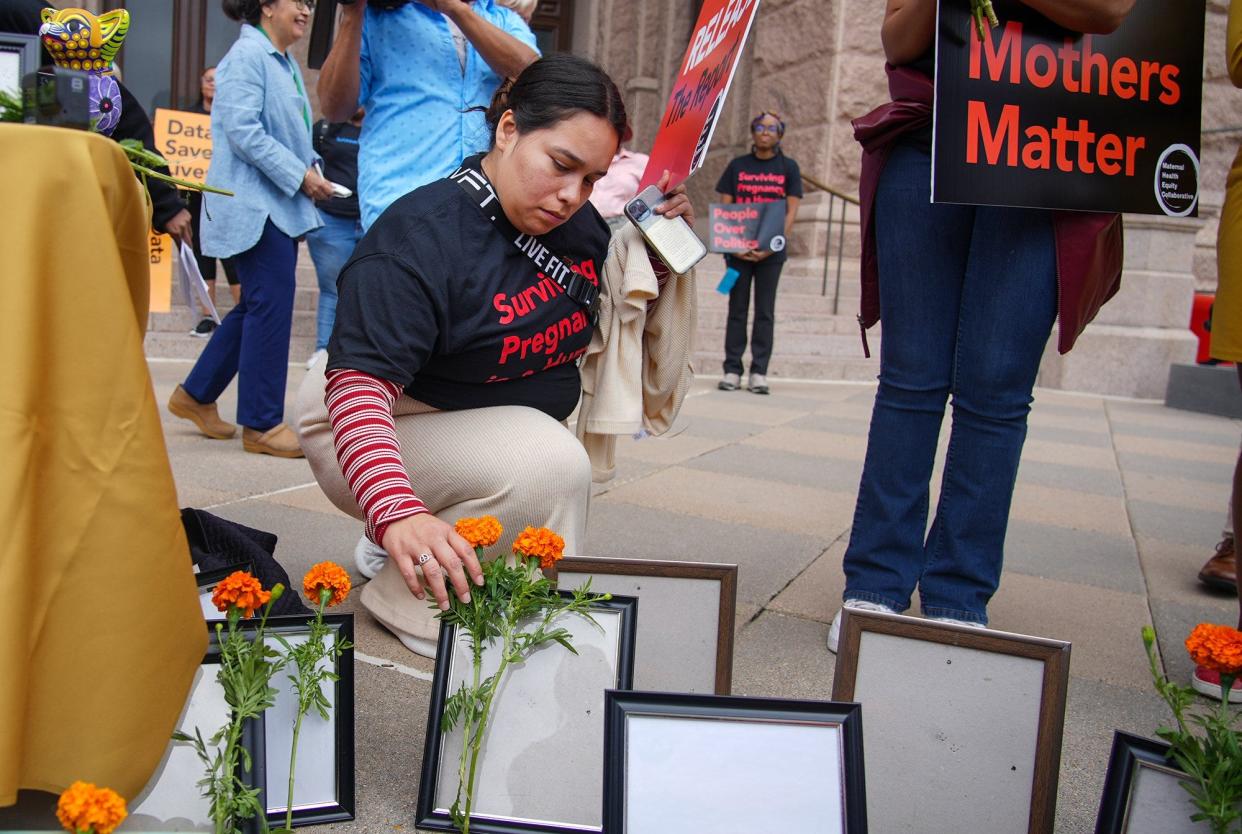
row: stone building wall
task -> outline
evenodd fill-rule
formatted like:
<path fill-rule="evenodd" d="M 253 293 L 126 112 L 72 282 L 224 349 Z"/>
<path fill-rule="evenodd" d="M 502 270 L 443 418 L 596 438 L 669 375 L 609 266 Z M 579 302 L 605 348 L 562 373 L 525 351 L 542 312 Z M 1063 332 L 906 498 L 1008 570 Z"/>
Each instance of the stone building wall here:
<path fill-rule="evenodd" d="M 762 109 L 776 109 L 790 126 L 784 142 L 786 153 L 798 160 L 805 174 L 849 194 L 857 194 L 859 153 L 848 122 L 886 99 L 879 31 L 885 0 L 763 0 L 707 161 L 691 182 L 692 196 L 701 203 L 710 199 L 716 179 L 729 159 L 749 149 L 748 121 Z M 625 96 L 635 127 L 634 149 L 649 149 L 691 31 L 697 4 L 689 0 L 575 0 L 574 51 L 596 60 L 616 79 Z M 1242 92 L 1232 87 L 1225 66 L 1225 35 L 1228 0 L 1206 0 L 1200 229 L 1196 238 L 1194 269 L 1198 289 L 1213 289 L 1216 283 L 1215 238 L 1227 171 L 1242 141 Z M 793 240 L 794 253 L 824 251 L 823 195 L 808 190 L 804 231 Z M 103 0 L 53 0 L 56 6 L 80 5 L 99 12 Z M 308 93 L 318 114 L 315 70 L 306 70 Z M 292 48 L 305 68 L 306 39 Z"/>

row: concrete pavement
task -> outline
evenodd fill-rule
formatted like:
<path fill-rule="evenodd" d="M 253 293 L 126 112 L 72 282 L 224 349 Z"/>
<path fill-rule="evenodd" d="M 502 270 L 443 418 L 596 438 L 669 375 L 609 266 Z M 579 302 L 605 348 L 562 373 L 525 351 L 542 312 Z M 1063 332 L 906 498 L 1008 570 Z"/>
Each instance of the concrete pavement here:
<path fill-rule="evenodd" d="M 989 612 L 998 629 L 1069 640 L 1073 647 L 1056 831 L 1092 832 L 1113 729 L 1149 735 L 1168 718 L 1148 679 L 1139 630 L 1154 622 L 1171 676 L 1184 682 L 1191 668 L 1179 641 L 1200 620 L 1234 623 L 1237 603 L 1200 587 L 1195 574 L 1220 537 L 1242 422 L 1167 409 L 1160 404 L 1038 390 L 1014 503 L 1003 582 Z M 620 442 L 618 477 L 595 490 L 585 555 L 731 562 L 740 565 L 734 681 L 735 694 L 827 699 L 831 691 L 834 661 L 824 640 L 844 584 L 841 569 L 864 452 L 874 384 L 773 382 L 772 396 L 717 392 L 714 372 L 697 382 L 674 429 L 666 437 Z M 350 569 L 361 526 L 328 504 L 305 463 L 244 454 L 239 441 L 209 441 L 163 411 L 165 433 L 181 502 L 279 535 L 277 555 L 294 578 L 316 561 L 331 558 Z M 344 609 L 356 611 L 356 707 L 357 821 L 318 829 L 327 832 L 411 831 L 433 663 L 410 653 L 358 608 L 355 594 Z M 188 371 L 189 362 L 152 360 L 150 366 L 159 403 Z M 235 388 L 221 399 L 221 416 L 234 415 Z M 291 365 L 289 391 L 295 391 L 303 372 Z"/>
<path fill-rule="evenodd" d="M 1067 640 L 1074 643 L 1058 802 L 1057 832 L 1092 832 L 1113 728 L 1149 735 L 1168 717 L 1149 682 L 1139 634 L 1142 625 L 1155 623 L 1169 674 L 1184 681 L 1192 668 L 1179 642 L 1199 620 L 1234 623 L 1237 601 L 1204 590 L 1195 575 L 1220 538 L 1242 423 L 1169 409 L 1159 404 L 1038 390 L 1014 503 L 1002 585 L 990 608 L 991 624 L 998 629 Z M 745 695 L 829 698 L 835 662 L 824 640 L 844 584 L 841 569 L 863 457 L 874 384 L 774 382 L 771 397 L 715 391 L 715 375 L 698 380 L 675 426 L 666 437 L 619 442 L 617 479 L 597 488 L 590 515 L 587 555 L 731 562 L 740 565 L 733 691 Z M 205 441 L 189 424 L 166 416 L 165 430 L 181 502 L 278 534 L 278 555 L 293 577 L 325 557 L 349 566 L 360 526 L 324 500 L 305 462 L 245 455 L 237 442 Z M 411 654 L 360 610 L 357 616 L 357 822 L 323 829 L 334 832 L 374 832 L 412 824 L 433 663 Z M 189 364 L 152 361 L 158 400 L 163 403 Z M 220 412 L 233 414 L 232 388 Z M 302 372 L 291 370 L 290 391 L 295 389 Z"/>

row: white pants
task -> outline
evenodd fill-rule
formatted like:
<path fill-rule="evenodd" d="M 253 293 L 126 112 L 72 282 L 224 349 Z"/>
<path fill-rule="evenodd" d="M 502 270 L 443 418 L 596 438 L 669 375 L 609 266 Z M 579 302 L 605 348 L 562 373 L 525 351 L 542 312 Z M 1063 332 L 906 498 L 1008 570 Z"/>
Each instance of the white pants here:
<path fill-rule="evenodd" d="M 540 411 L 522 405 L 441 412 L 403 395 L 394 408 L 396 433 L 402 457 L 416 494 L 437 517 L 450 524 L 462 517 L 496 516 L 505 529 L 500 541 L 484 555 L 490 558 L 508 554 L 513 539 L 527 526 L 548 527 L 564 537 L 566 555 L 580 556 L 584 541 L 591 484 L 591 466 L 584 448 L 566 426 Z M 298 393 L 296 426 L 304 453 L 324 493 L 339 509 L 359 519 L 363 516 L 338 465 L 324 399 L 326 357 L 320 359 L 308 374 Z M 361 590 L 361 603 L 388 627 L 434 642 L 439 631 L 433 600 L 420 601 L 411 593 L 395 564 L 390 559 L 378 575 Z"/>

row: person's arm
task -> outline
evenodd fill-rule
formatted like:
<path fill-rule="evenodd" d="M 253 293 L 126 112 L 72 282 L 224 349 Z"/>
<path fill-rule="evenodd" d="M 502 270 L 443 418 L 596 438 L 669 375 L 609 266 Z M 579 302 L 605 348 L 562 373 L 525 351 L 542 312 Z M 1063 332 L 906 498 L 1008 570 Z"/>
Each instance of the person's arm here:
<path fill-rule="evenodd" d="M 887 0 L 885 16 L 881 29 L 881 38 L 888 63 L 898 66 L 910 63 L 930 49 L 934 35 L 937 4 L 936 0 Z M 1076 32 L 1105 34 L 1114 31 L 1133 7 L 1134 0 L 1022 0 L 1025 4 L 1059 25 Z"/>
<path fill-rule="evenodd" d="M 786 171 L 785 187 L 786 191 L 786 215 L 784 227 L 784 235 L 787 242 L 791 239 L 792 232 L 800 204 L 804 195 L 802 184 L 802 177 L 798 163 L 794 159 L 784 156 Z"/>
<path fill-rule="evenodd" d="M 802 198 L 795 196 L 788 196 L 786 199 L 786 215 L 784 229 L 784 235 L 788 241 L 791 237 L 796 217 Z"/>
<path fill-rule="evenodd" d="M 414 566 L 421 568 L 425 582 L 442 610 L 449 607 L 446 577 L 463 603 L 470 599 L 467 575 L 477 584 L 483 584 L 481 569 L 471 546 L 449 525 L 432 515 L 415 493 L 405 469 L 395 431 L 393 408 L 403 386 L 361 371 L 342 369 L 328 371 L 325 397 L 338 463 L 364 516 L 366 536 L 389 552 L 413 595 L 423 600 L 426 593 Z M 424 552 L 435 558 L 422 559 Z"/>
<path fill-rule="evenodd" d="M 152 229 L 192 243 L 192 231 L 191 216 L 177 189 L 169 183 L 149 177 L 146 182 L 152 203 Z M 147 150 L 157 152 L 152 125 L 140 103 L 124 85 L 118 82 L 121 93 L 121 118 L 111 134 L 112 140 L 138 139 Z M 166 175 L 171 174 L 167 166 L 160 166 L 152 169 Z"/>
<path fill-rule="evenodd" d="M 936 17 L 937 0 L 887 0 L 885 14 L 881 29 L 881 39 L 887 62 L 892 65 L 898 66 L 910 63 L 927 51 L 933 40 Z"/>
<path fill-rule="evenodd" d="M 238 55 L 222 66 L 219 72 L 218 93 L 213 105 L 213 114 L 218 114 L 221 132 L 236 155 L 263 173 L 287 196 L 292 197 L 307 183 L 315 190 L 325 190 L 330 197 L 331 190 L 305 161 L 298 158 L 296 154 L 269 134 L 262 123 L 261 115 L 265 100 L 265 75 L 255 55 Z"/>
<path fill-rule="evenodd" d="M 1091 34 L 1107 34 L 1117 29 L 1133 7 L 1135 0 L 1022 0 L 1025 4 L 1061 26 L 1076 32 Z"/>
<path fill-rule="evenodd" d="M 515 77 L 531 63 L 538 59 L 539 55 L 533 48 L 474 12 L 472 5 L 468 0 L 420 0 L 427 5 L 441 12 L 459 27 L 470 43 L 496 74 L 503 78 Z"/>
<path fill-rule="evenodd" d="M 330 122 L 345 122 L 356 112 L 359 103 L 361 46 L 366 0 L 359 0 L 355 4 L 339 6 L 340 14 L 332 47 L 320 71 L 317 88 L 320 106 L 326 119 Z"/>

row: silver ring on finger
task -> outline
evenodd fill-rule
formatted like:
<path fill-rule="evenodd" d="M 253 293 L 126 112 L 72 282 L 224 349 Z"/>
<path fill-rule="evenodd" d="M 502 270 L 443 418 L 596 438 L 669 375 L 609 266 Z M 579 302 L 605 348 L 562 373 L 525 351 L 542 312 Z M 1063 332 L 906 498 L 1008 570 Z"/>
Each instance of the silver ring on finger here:
<path fill-rule="evenodd" d="M 418 561 L 419 566 L 425 565 L 425 564 L 433 559 L 432 554 L 428 553 L 419 554 Z"/>

